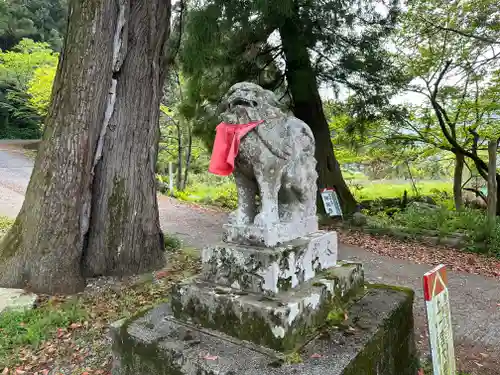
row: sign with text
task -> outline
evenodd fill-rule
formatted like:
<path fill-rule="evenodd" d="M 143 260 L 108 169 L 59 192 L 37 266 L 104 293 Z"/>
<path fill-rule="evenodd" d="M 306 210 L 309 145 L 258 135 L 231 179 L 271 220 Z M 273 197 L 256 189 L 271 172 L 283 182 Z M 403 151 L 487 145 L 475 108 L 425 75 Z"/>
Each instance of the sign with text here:
<path fill-rule="evenodd" d="M 338 216 L 342 216 L 342 212 L 341 208 L 336 191 L 332 188 L 325 188 L 320 191 L 326 214 L 327 213 L 330 217 Z"/>
<path fill-rule="evenodd" d="M 447 279 L 446 269 L 444 265 L 440 265 L 425 274 L 423 279 L 428 325 L 430 343 L 432 358 L 434 375 L 456 375 L 456 366 L 454 352 L 453 336 Z"/>

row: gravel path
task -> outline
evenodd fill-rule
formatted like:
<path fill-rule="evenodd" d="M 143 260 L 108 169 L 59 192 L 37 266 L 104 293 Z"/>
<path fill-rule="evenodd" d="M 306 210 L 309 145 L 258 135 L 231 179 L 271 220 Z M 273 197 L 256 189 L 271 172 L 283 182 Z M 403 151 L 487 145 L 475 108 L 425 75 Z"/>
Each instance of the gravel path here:
<path fill-rule="evenodd" d="M 456 338 L 457 354 L 463 367 L 473 374 L 500 374 L 500 290 L 498 280 L 465 273 L 449 272 L 449 279 L 454 329 Z M 358 261 L 364 264 L 367 281 L 410 287 L 416 291 L 415 304 L 415 316 L 417 339 L 420 348 L 425 350 L 427 343 L 425 336 L 425 315 L 421 282 L 422 276 L 430 267 L 378 255 L 363 249 L 341 244 L 339 251 L 341 259 Z M 161 223 L 165 232 L 177 235 L 187 246 L 200 249 L 203 245 L 220 240 L 221 226 L 227 216 L 223 212 L 180 202 L 161 195 L 158 199 Z M 23 155 L 0 143 L 0 215 L 15 217 L 22 205 L 23 195 L 30 177 L 32 162 Z"/>

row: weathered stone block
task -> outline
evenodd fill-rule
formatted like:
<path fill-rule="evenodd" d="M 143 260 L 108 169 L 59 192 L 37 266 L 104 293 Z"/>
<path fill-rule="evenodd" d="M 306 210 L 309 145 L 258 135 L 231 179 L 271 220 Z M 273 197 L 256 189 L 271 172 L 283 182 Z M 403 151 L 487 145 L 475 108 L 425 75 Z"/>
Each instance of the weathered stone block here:
<path fill-rule="evenodd" d="M 281 245 L 269 248 L 261 248 L 234 244 L 222 243 L 204 248 L 202 254 L 203 269 L 202 278 L 208 282 L 231 287 L 237 290 L 258 293 L 274 294 L 294 288 L 300 284 L 314 278 L 318 272 L 335 266 L 337 262 L 338 242 L 336 232 L 319 231 Z"/>
<path fill-rule="evenodd" d="M 318 223 L 316 215 L 291 222 L 282 222 L 270 227 L 260 227 L 252 224 L 246 225 L 227 224 L 223 225 L 223 241 L 225 242 L 249 245 L 272 247 L 281 244 L 306 236 L 318 230 Z"/>
<path fill-rule="evenodd" d="M 273 297 L 266 297 L 261 294 L 243 292 L 229 288 L 207 283 L 196 278 L 176 285 L 173 290 L 171 303 L 174 316 L 183 321 L 223 332 L 231 336 L 280 351 L 291 351 L 308 341 L 317 328 L 325 322 L 332 311 L 341 311 L 348 296 L 360 291 L 363 281 L 362 267 L 356 263 L 332 268 L 296 288 L 280 293 Z"/>
<path fill-rule="evenodd" d="M 0 288 L 0 313 L 7 310 L 14 311 L 20 311 L 33 308 L 38 296 L 32 293 L 28 293 L 22 289 Z"/>
<path fill-rule="evenodd" d="M 349 308 L 344 325 L 324 326 L 320 334 L 292 357 L 302 362 L 291 365 L 286 364 L 287 357 L 211 330 L 201 329 L 176 320 L 172 315 L 168 304 L 161 305 L 142 316 L 119 322 L 112 327 L 114 364 L 113 375 L 135 375 L 139 374 L 158 375 L 298 375 L 352 375 L 369 374 L 392 375 L 417 375 L 417 361 L 414 342 L 412 309 L 413 292 L 386 288 L 369 289 L 364 296 Z M 346 330 L 347 325 L 353 328 Z"/>

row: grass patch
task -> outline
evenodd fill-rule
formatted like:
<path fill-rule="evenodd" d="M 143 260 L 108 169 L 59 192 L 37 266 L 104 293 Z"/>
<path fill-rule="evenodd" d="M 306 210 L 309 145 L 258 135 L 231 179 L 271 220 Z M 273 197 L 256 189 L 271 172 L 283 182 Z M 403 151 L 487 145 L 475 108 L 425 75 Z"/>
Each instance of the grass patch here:
<path fill-rule="evenodd" d="M 359 183 L 351 183 L 350 187 L 357 200 L 371 200 L 387 198 L 401 198 L 406 190 L 409 196 L 414 196 L 418 195 L 423 196 L 432 196 L 439 192 L 452 193 L 452 183 L 447 181 L 424 181 L 416 183 L 417 191 L 414 190 L 413 185 L 409 182 L 402 183 L 380 180 L 378 181 L 363 181 Z"/>
<path fill-rule="evenodd" d="M 19 349 L 23 347 L 28 346 L 34 349 L 38 349 L 41 342 L 50 338 L 57 332 L 57 328 L 63 327 L 67 327 L 75 323 L 83 323 L 88 316 L 87 312 L 83 309 L 81 302 L 75 299 L 72 299 L 60 304 L 50 301 L 40 308 L 23 311 L 6 311 L 0 315 L 0 363 L 10 363 L 13 354 L 16 358 L 19 354 Z"/>
<path fill-rule="evenodd" d="M 111 360 L 108 336 L 110 324 L 118 320 L 130 317 L 140 312 L 151 308 L 167 300 L 172 284 L 200 271 L 199 258 L 193 255 L 193 250 L 172 251 L 165 269 L 152 273 L 118 280 L 105 278 L 92 281 L 92 285 L 82 294 L 70 297 L 44 297 L 35 309 L 22 312 L 7 312 L 0 314 L 0 373 L 5 367 L 9 369 L 7 374 L 29 373 L 78 374 L 86 373 L 97 374 L 108 374 L 111 368 Z"/>

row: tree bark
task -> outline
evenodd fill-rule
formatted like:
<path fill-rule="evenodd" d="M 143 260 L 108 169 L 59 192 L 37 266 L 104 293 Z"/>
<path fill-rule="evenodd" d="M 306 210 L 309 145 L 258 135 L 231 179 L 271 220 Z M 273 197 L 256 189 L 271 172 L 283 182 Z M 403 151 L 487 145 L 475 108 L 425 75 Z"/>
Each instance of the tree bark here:
<path fill-rule="evenodd" d="M 189 171 L 191 163 L 192 151 L 192 141 L 193 141 L 191 125 L 189 123 L 187 126 L 188 134 L 188 136 L 186 154 L 185 160 L 186 160 L 184 175 L 184 177 L 182 183 L 182 191 L 186 189 L 188 181 Z"/>
<path fill-rule="evenodd" d="M 175 125 L 176 126 L 177 136 L 177 151 L 178 155 L 177 160 L 177 179 L 176 186 L 177 190 L 182 190 L 183 164 L 183 134 L 181 126 L 177 121 Z"/>
<path fill-rule="evenodd" d="M 456 152 L 455 157 L 455 166 L 454 173 L 453 188 L 453 192 L 455 208 L 457 211 L 461 210 L 463 206 L 462 185 L 463 173 L 465 161 L 464 155 Z"/>
<path fill-rule="evenodd" d="M 497 205 L 498 191 L 496 170 L 497 158 L 498 144 L 498 140 L 490 140 L 488 143 L 488 153 L 489 157 L 488 162 L 488 180 L 487 189 L 488 187 L 487 204 L 488 220 L 491 226 L 495 224 L 497 212 Z"/>
<path fill-rule="evenodd" d="M 45 130 L 23 206 L 13 226 L 0 245 L 0 285 L 10 287 L 30 287 L 36 292 L 49 294 L 77 292 L 85 286 L 85 276 L 135 273 L 148 270 L 163 265 L 163 237 L 159 224 L 154 175 L 159 134 L 158 112 L 164 73 L 164 46 L 168 33 L 171 1 L 163 0 L 140 1 L 136 0 L 70 0 L 69 17 L 64 49 L 61 55 Z"/>
<path fill-rule="evenodd" d="M 288 18 L 279 29 L 286 61 L 286 76 L 293 103 L 292 109 L 295 116 L 309 125 L 315 137 L 318 178 L 317 184 L 319 189 L 328 187 L 336 189 L 345 217 L 355 212 L 357 204 L 344 179 L 338 162 L 335 156 L 330 134 L 328 123 L 325 116 L 315 74 L 309 56 L 306 43 L 299 27 L 301 23 Z M 318 190 L 318 207 L 324 211 L 320 195 Z"/>

